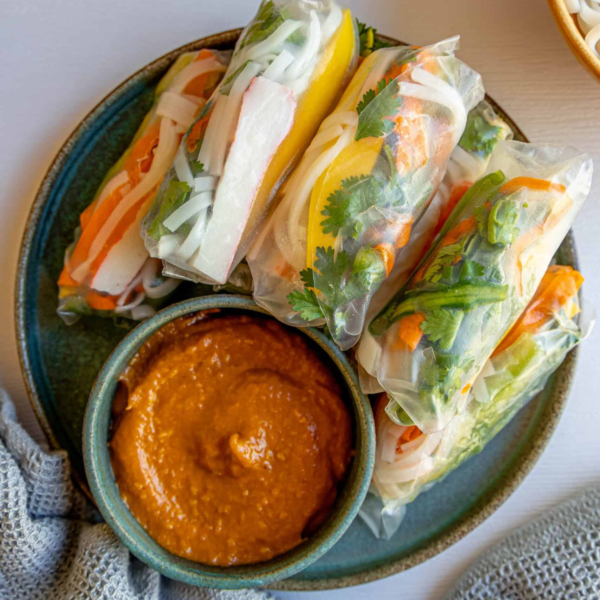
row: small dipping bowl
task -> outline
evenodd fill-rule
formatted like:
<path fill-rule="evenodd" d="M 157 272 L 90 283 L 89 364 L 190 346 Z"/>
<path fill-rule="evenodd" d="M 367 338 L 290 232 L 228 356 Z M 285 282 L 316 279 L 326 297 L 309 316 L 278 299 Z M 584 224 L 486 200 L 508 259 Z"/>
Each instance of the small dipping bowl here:
<path fill-rule="evenodd" d="M 155 542 L 135 518 L 122 499 L 114 478 L 108 446 L 113 401 L 119 377 L 139 349 L 149 338 L 170 321 L 197 311 L 219 308 L 225 314 L 254 313 L 269 314 L 247 297 L 232 295 L 214 295 L 194 299 L 172 305 L 141 324 L 128 334 L 116 348 L 103 366 L 93 386 L 86 410 L 83 432 L 83 451 L 86 474 L 93 497 L 103 517 L 126 547 L 138 558 L 167 577 L 197 586 L 224 589 L 236 589 L 263 586 L 289 577 L 312 564 L 336 543 L 355 518 L 369 487 L 373 471 L 375 451 L 375 432 L 372 412 L 368 401 L 360 391 L 356 374 L 345 356 L 331 340 L 314 328 L 293 329 L 308 338 L 312 346 L 319 350 L 342 386 L 342 395 L 351 417 L 353 430 L 354 454 L 332 510 L 321 526 L 298 546 L 265 562 L 243 566 L 217 567 L 191 561 L 172 554 Z"/>

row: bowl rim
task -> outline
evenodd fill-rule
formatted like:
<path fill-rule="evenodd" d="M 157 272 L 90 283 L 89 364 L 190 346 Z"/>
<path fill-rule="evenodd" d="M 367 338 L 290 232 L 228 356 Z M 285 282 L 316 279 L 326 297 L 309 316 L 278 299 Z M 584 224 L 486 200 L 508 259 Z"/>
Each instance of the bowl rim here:
<path fill-rule="evenodd" d="M 291 576 L 315 562 L 337 542 L 356 517 L 369 488 L 375 460 L 375 432 L 374 419 L 369 401 L 360 391 L 357 376 L 346 357 L 333 342 L 320 331 L 313 328 L 292 329 L 307 338 L 327 355 L 346 385 L 353 415 L 355 440 L 354 455 L 346 481 L 331 514 L 317 531 L 314 539 L 309 538 L 297 547 L 266 562 L 236 567 L 214 567 L 179 557 L 162 548 L 144 530 L 122 500 L 114 479 L 107 444 L 110 410 L 106 408 L 112 405 L 116 380 L 140 346 L 166 324 L 180 317 L 203 310 L 219 308 L 228 311 L 255 312 L 275 320 L 269 313 L 247 296 L 228 294 L 219 294 L 186 300 L 169 306 L 133 329 L 112 352 L 101 369 L 92 388 L 85 413 L 83 431 L 83 453 L 85 470 L 93 497 L 105 521 L 130 551 L 143 562 L 166 576 L 192 585 L 222 589 L 236 589 L 263 586 Z"/>
<path fill-rule="evenodd" d="M 576 57 L 582 65 L 600 79 L 600 59 L 589 47 L 585 41 L 585 36 L 578 28 L 573 17 L 569 12 L 566 6 L 565 0 L 548 0 L 548 4 L 553 17 L 563 37 Z"/>

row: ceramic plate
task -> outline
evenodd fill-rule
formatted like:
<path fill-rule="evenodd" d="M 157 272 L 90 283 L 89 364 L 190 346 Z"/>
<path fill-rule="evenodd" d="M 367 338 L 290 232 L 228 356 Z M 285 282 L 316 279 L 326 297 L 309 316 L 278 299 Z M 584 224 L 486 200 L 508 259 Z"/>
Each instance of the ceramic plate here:
<path fill-rule="evenodd" d="M 107 171 L 125 149 L 153 100 L 153 87 L 179 53 L 207 47 L 224 49 L 232 47 L 241 30 L 233 30 L 202 39 L 169 53 L 136 73 L 105 98 L 82 122 L 67 141 L 52 164 L 35 199 L 22 244 L 16 289 L 16 324 L 21 364 L 32 405 L 52 446 L 66 449 L 71 459 L 77 480 L 86 488 L 81 451 L 82 420 L 88 395 L 97 373 L 112 350 L 127 332 L 106 319 L 86 318 L 67 328 L 56 314 L 57 296 L 56 280 L 62 267 L 64 250 L 70 242 L 81 211 L 88 205 Z M 457 541 L 495 511 L 523 479 L 536 461 L 554 429 L 567 397 L 574 370 L 576 354 L 572 352 L 541 394 L 475 459 L 469 461 L 415 502 L 398 533 L 389 541 L 375 540 L 363 522 L 356 520 L 336 546 L 317 562 L 300 574 L 278 584 L 279 589 L 307 590 L 335 588 L 375 580 L 411 567 L 433 556 Z M 577 267 L 573 238 L 568 236 L 557 255 L 559 262 Z M 199 294 L 199 289 L 182 285 L 173 301 Z M 488 97 L 499 113 L 515 130 L 517 139 L 525 140 L 517 125 Z"/>

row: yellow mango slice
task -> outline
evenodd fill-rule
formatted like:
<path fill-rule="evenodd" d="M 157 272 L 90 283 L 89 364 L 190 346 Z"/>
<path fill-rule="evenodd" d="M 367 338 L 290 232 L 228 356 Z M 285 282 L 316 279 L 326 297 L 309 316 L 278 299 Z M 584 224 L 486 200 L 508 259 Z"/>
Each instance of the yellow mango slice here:
<path fill-rule="evenodd" d="M 335 240 L 333 234 L 324 234 L 321 222 L 326 218 L 321 214 L 327 205 L 329 196 L 341 187 L 342 181 L 351 177 L 371 174 L 377 161 L 380 156 L 385 139 L 369 137 L 354 141 L 344 148 L 331 164 L 318 179 L 311 193 L 311 197 L 307 238 L 307 267 L 312 267 L 316 256 L 316 248 L 321 246 L 326 247 L 333 247 Z"/>
<path fill-rule="evenodd" d="M 325 49 L 319 63 L 316 67 L 308 88 L 301 97 L 297 107 L 293 126 L 287 137 L 281 144 L 272 160 L 258 189 L 247 224 L 238 249 L 238 254 L 243 256 L 252 242 L 252 238 L 275 207 L 275 201 L 268 212 L 266 208 L 274 198 L 278 188 L 303 153 L 315 134 L 322 121 L 327 115 L 345 83 L 353 74 L 350 70 L 355 62 L 358 51 L 354 20 L 350 10 L 344 9 L 341 23 Z"/>

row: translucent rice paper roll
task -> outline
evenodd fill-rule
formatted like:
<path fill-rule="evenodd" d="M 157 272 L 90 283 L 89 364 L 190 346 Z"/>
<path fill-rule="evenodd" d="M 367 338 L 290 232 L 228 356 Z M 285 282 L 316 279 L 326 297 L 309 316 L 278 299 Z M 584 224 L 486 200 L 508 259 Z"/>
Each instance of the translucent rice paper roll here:
<path fill-rule="evenodd" d="M 432 433 L 442 430 L 467 401 L 471 387 L 490 355 L 527 306 L 553 257 L 589 192 L 592 174 L 592 160 L 570 148 L 531 145 L 512 141 L 500 141 L 492 155 L 487 174 L 475 183 L 462 198 L 442 228 L 433 245 L 409 280 L 371 323 L 368 329 L 379 345 L 373 374 L 391 398 L 386 409 L 391 419 L 401 424 L 406 414 L 423 432 Z"/>
<path fill-rule="evenodd" d="M 165 273 L 205 283 L 225 284 L 233 270 L 242 259 L 267 218 L 278 188 L 298 160 L 356 68 L 359 46 L 355 22 L 349 10 L 343 10 L 333 0 L 269 0 L 262 3 L 256 16 L 240 36 L 224 81 L 185 136 L 173 164 L 143 225 L 144 241 L 150 254 L 165 261 Z"/>
<path fill-rule="evenodd" d="M 129 147 L 105 177 L 92 202 L 81 214 L 74 241 L 65 253 L 64 268 L 59 279 L 59 314 L 68 325 L 78 320 L 81 315 L 116 316 L 140 320 L 152 316 L 160 302 L 176 288 L 177 281 L 163 277 L 161 261 L 150 258 L 140 235 L 140 223 L 152 204 L 162 180 L 172 164 L 183 134 L 202 110 L 224 75 L 231 53 L 204 49 L 197 52 L 183 53 L 157 85 L 153 107 L 145 118 Z"/>
<path fill-rule="evenodd" d="M 342 349 L 348 349 L 358 341 L 372 294 L 391 273 L 399 253 L 409 240 L 413 226 L 432 198 L 443 176 L 449 158 L 464 132 L 468 113 L 484 96 L 481 77 L 455 57 L 458 37 L 423 48 L 398 47 L 376 50 L 364 60 L 333 113 L 325 119 L 298 166 L 282 190 L 280 204 L 247 257 L 253 275 L 255 300 L 286 324 L 298 326 L 327 324 L 332 336 Z"/>
<path fill-rule="evenodd" d="M 371 373 L 375 372 L 375 363 L 379 355 L 379 345 L 368 330 L 368 324 L 382 309 L 407 280 L 460 199 L 472 184 L 484 174 L 492 152 L 499 140 L 512 139 L 513 133 L 510 127 L 497 115 L 492 107 L 487 101 L 483 100 L 469 112 L 466 128 L 458 145 L 451 154 L 446 173 L 433 199 L 423 215 L 415 225 L 409 243 L 400 252 L 392 271 L 372 297 L 367 313 L 366 323 L 355 355 L 360 365 L 359 380 L 363 393 L 371 394 L 384 391 Z"/>
<path fill-rule="evenodd" d="M 584 334 L 579 312 L 578 291 L 583 279 L 577 271 L 565 266 L 552 266 L 548 270 L 527 309 L 484 366 L 470 393 L 466 407 L 450 421 L 444 430 L 431 434 L 422 433 L 415 425 L 401 426 L 392 421 L 385 410 L 387 399 L 384 394 L 378 405 L 376 414 L 377 443 L 374 475 L 370 493 L 359 513 L 377 537 L 389 538 L 398 528 L 406 512 L 406 505 L 454 470 L 470 457 L 480 452 L 511 420 L 521 408 L 541 391 L 549 378 L 562 362 L 569 351 L 580 342 Z"/>

